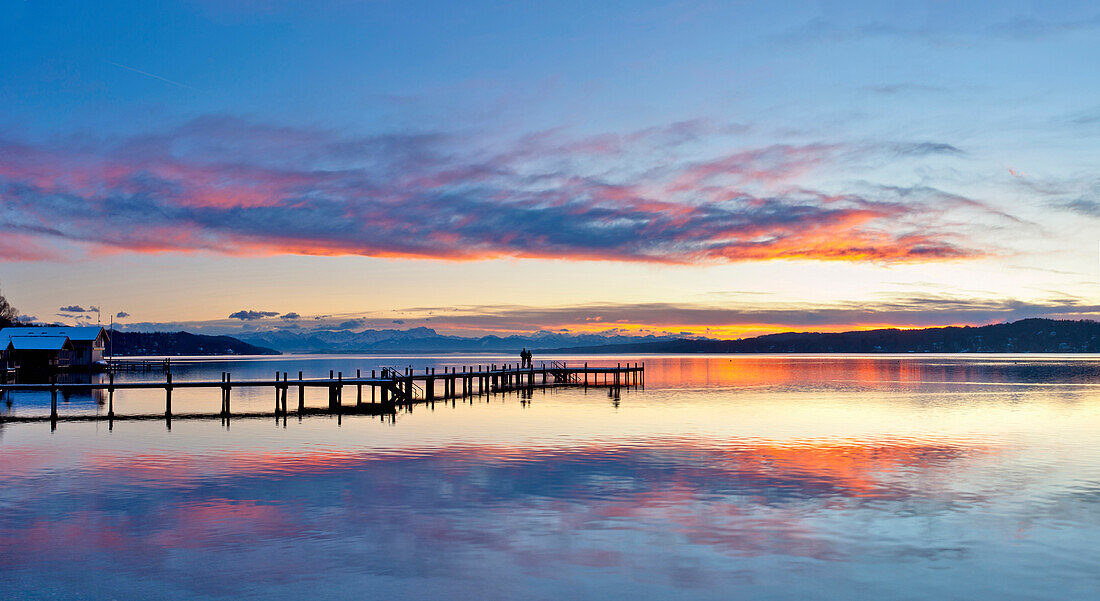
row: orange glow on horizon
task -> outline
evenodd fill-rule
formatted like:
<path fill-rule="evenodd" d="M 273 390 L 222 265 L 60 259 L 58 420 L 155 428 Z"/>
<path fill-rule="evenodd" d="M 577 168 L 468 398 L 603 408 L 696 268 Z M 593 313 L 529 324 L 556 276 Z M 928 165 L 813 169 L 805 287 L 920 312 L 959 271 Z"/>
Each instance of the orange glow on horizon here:
<path fill-rule="evenodd" d="M 663 323 L 636 323 L 599 321 L 586 323 L 568 323 L 550 324 L 538 329 L 523 326 L 486 328 L 474 326 L 421 324 L 458 335 L 480 336 L 490 332 L 505 335 L 529 335 L 542 331 L 560 332 L 570 334 L 616 334 L 642 336 L 646 335 L 696 337 L 724 340 L 734 340 L 781 333 L 839 333 L 853 331 L 867 331 L 885 329 L 909 330 L 940 327 L 960 327 L 985 325 L 977 322 L 967 323 L 952 323 L 932 325 L 908 323 L 901 324 L 883 323 L 867 323 L 835 324 L 791 327 L 772 323 L 717 325 L 717 326 L 697 324 L 683 325 Z"/>

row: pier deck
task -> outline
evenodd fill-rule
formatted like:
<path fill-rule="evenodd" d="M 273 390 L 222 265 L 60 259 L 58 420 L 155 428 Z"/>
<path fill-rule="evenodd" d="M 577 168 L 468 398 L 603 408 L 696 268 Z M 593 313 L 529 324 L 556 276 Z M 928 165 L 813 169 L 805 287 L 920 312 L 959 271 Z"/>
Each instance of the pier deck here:
<path fill-rule="evenodd" d="M 41 421 L 81 421 L 127 419 L 175 419 L 259 417 L 342 413 L 380 415 L 395 413 L 398 407 L 421 403 L 472 397 L 549 386 L 571 386 L 620 388 L 644 386 L 644 363 L 600 367 L 553 362 L 535 367 L 485 365 L 445 368 L 441 374 L 431 367 L 420 373 L 410 369 L 385 368 L 373 371 L 367 376 L 359 369 L 353 377 L 345 378 L 342 372 L 330 372 L 330 377 L 305 379 L 300 371 L 297 379 L 289 379 L 287 372 L 276 372 L 273 379 L 233 381 L 231 373 L 223 372 L 221 380 L 199 381 L 174 381 L 170 372 L 164 381 L 115 382 L 112 372 L 106 382 L 86 383 L 22 383 L 0 384 L 0 396 L 9 391 L 42 391 L 51 393 L 51 412 L 49 416 L 0 416 L 0 422 Z M 165 390 L 164 412 L 155 414 L 115 415 L 114 392 L 118 390 Z M 58 415 L 57 393 L 91 392 L 96 390 L 108 392 L 107 415 Z M 173 389 L 220 389 L 221 404 L 217 413 L 172 413 L 172 393 Z M 231 413 L 232 390 L 240 388 L 271 388 L 275 393 L 274 412 Z M 305 407 L 305 391 L 308 387 L 328 389 L 328 407 L 320 409 Z M 288 411 L 287 396 L 291 388 L 298 389 L 298 405 L 296 411 Z M 343 391 L 353 386 L 357 396 L 354 405 L 343 404 Z M 365 401 L 364 388 L 370 390 L 370 399 Z"/>

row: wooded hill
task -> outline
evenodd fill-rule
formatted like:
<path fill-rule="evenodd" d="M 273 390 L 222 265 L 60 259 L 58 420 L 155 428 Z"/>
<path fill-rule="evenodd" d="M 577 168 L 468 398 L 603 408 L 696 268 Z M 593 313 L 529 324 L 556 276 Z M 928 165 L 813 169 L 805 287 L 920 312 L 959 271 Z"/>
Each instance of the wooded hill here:
<path fill-rule="evenodd" d="M 186 332 L 123 332 L 112 329 L 109 333 L 111 340 L 110 352 L 115 356 L 190 356 L 221 355 L 277 355 L 282 353 L 272 349 L 250 344 L 228 336 L 214 336 L 193 334 Z"/>

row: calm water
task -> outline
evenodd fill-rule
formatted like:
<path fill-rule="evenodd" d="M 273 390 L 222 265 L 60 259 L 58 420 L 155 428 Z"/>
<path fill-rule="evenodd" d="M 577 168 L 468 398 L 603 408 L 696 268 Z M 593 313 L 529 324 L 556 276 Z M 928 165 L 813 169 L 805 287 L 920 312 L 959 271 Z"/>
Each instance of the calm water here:
<path fill-rule="evenodd" d="M 601 389 L 537 391 L 529 402 L 514 395 L 416 408 L 393 421 L 362 417 L 213 421 L 140 422 L 88 423 L 0 424 L 0 599 L 827 599 L 1096 599 L 1100 592 L 1100 359 L 1073 357 L 922 357 L 646 357 L 646 389 L 625 391 L 617 400 Z M 503 362 L 485 356 L 461 358 L 296 357 L 177 366 L 176 379 L 216 379 L 228 369 L 236 380 L 304 370 L 307 377 L 394 365 L 434 366 Z M 119 392 L 115 400 L 118 413 L 162 411 L 162 392 Z M 217 409 L 218 392 L 177 390 L 173 400 L 175 411 Z M 21 415 L 48 413 L 48 396 L 14 392 L 5 413 Z M 234 410 L 273 408 L 272 391 L 234 392 Z M 99 397 L 71 397 L 61 404 L 64 413 L 106 413 Z M 324 405 L 322 390 L 308 404 Z"/>

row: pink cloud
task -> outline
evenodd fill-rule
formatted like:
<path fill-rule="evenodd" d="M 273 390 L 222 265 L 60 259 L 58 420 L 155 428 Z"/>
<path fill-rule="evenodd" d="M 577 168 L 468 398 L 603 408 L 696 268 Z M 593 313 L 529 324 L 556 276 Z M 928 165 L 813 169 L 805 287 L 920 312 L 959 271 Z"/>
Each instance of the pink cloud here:
<path fill-rule="evenodd" d="M 618 135 L 608 134 L 570 141 L 557 131 L 518 139 L 506 152 L 480 150 L 479 141 L 440 133 L 349 137 L 326 131 L 273 127 L 221 117 L 200 119 L 164 133 L 77 147 L 0 143 L 0 230 L 37 243 L 0 246 L 0 255 L 9 260 L 38 260 L 59 240 L 83 244 L 97 252 L 212 252 L 232 254 L 352 255 L 467 260 L 508 257 L 684 263 L 803 259 L 851 261 L 921 262 L 977 257 L 990 251 L 969 246 L 950 228 L 930 221 L 944 208 L 899 201 L 900 189 L 880 190 L 876 196 L 825 193 L 790 184 L 832 160 L 839 145 L 775 146 L 743 150 L 710 159 L 648 166 L 640 177 L 635 164 L 664 160 L 632 152 L 631 145 L 667 148 L 691 147 L 710 127 L 694 122 Z M 765 196 L 745 190 L 780 185 L 784 188 Z"/>

